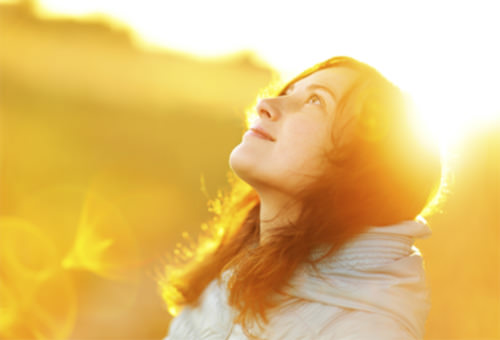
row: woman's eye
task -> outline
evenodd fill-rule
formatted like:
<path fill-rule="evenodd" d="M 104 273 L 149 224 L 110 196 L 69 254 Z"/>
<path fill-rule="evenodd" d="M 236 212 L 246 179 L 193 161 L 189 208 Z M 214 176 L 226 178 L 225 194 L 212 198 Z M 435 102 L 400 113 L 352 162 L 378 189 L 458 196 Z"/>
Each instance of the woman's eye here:
<path fill-rule="evenodd" d="M 312 95 L 308 98 L 307 103 L 318 105 L 320 105 L 322 104 L 321 100 L 319 96 L 315 94 Z"/>

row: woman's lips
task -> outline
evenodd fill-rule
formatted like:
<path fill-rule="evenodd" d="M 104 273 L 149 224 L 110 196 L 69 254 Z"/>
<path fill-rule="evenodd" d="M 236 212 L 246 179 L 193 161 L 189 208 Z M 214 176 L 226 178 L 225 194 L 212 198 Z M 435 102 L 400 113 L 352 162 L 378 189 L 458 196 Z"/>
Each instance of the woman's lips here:
<path fill-rule="evenodd" d="M 271 135 L 266 132 L 266 131 L 259 127 L 252 127 L 246 132 L 248 133 L 259 138 L 260 138 L 274 142 L 275 140 Z"/>

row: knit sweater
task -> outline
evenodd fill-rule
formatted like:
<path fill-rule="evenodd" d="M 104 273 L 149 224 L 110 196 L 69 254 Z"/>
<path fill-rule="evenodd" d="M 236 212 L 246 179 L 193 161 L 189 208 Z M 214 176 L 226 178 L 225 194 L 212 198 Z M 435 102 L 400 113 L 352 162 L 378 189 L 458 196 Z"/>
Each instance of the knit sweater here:
<path fill-rule="evenodd" d="M 319 273 L 306 266 L 300 268 L 292 278 L 286 292 L 291 296 L 294 303 L 283 305 L 269 313 L 269 322 L 262 332 L 251 330 L 263 339 L 275 340 L 312 339 L 359 340 L 423 340 L 425 324 L 430 308 L 430 295 L 426 281 L 423 260 L 420 252 L 413 244 L 416 238 L 427 238 L 432 234 L 429 227 L 422 219 L 417 221 L 405 221 L 397 225 L 378 227 L 371 227 L 342 246 L 336 253 L 319 264 Z M 222 280 L 213 280 L 200 297 L 200 303 L 195 307 L 186 307 L 171 322 L 169 334 L 164 340 L 248 340 L 240 325 L 232 322 L 236 312 L 227 303 L 228 292 L 226 286 L 228 275 Z M 320 256 L 323 250 L 318 249 L 311 255 Z"/>

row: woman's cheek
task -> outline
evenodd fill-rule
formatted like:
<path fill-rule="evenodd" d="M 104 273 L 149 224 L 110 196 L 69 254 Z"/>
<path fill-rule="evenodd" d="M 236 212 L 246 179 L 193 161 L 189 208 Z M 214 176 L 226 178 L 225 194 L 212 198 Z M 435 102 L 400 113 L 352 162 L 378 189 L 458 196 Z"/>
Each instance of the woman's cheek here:
<path fill-rule="evenodd" d="M 316 147 L 321 144 L 325 142 L 325 131 L 324 127 L 318 124 L 312 124 L 309 122 L 303 122 L 302 124 L 298 124 L 292 128 L 288 129 L 289 139 L 303 146 L 308 145 Z"/>
<path fill-rule="evenodd" d="M 284 126 L 284 132 L 290 135 L 295 136 L 307 137 L 317 132 L 320 126 L 319 122 L 314 121 L 309 119 L 301 118 L 296 118 L 295 120 L 290 122 Z"/>

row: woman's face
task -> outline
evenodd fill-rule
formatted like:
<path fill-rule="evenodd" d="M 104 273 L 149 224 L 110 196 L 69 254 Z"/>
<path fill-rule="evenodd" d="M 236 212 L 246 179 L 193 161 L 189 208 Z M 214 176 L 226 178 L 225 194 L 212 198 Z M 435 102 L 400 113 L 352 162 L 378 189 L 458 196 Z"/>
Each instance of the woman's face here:
<path fill-rule="evenodd" d="M 316 176 L 320 174 L 326 165 L 325 153 L 331 149 L 331 127 L 339 100 L 347 89 L 351 86 L 357 75 L 355 71 L 344 67 L 332 67 L 320 70 L 292 84 L 282 96 L 262 99 L 256 107 L 259 117 L 244 135 L 240 144 L 234 148 L 230 156 L 230 165 L 235 173 L 258 191 L 271 189 L 286 194 L 293 195 L 300 189 L 312 182 Z"/>

